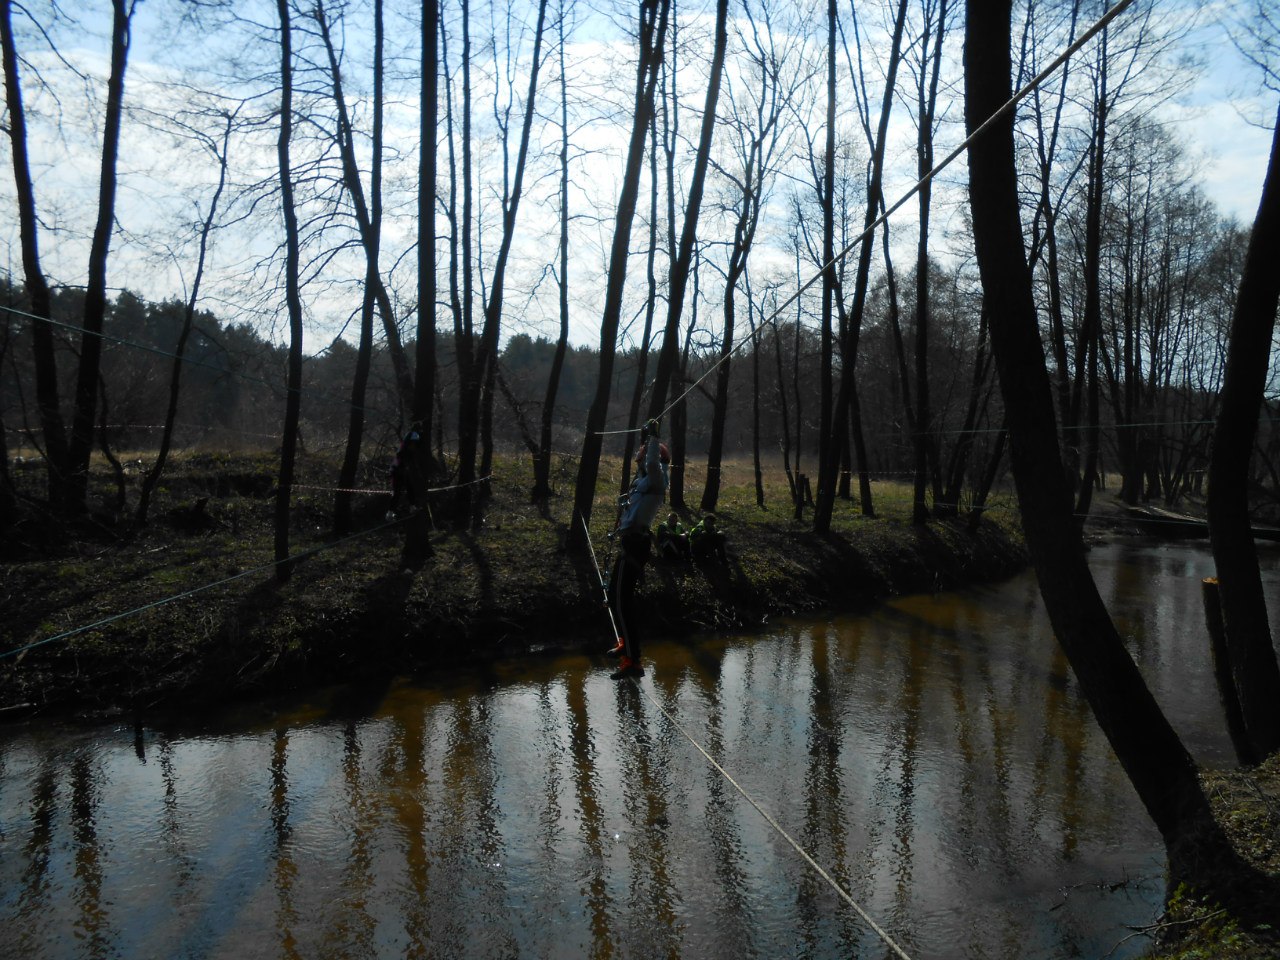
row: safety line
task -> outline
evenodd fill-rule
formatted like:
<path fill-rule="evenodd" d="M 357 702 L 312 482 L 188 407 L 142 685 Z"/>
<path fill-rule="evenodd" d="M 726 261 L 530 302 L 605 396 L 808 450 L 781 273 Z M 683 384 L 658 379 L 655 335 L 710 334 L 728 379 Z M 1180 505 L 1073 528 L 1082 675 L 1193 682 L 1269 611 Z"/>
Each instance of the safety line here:
<path fill-rule="evenodd" d="M 591 538 L 590 531 L 585 518 L 580 513 L 579 517 L 583 527 L 590 553 L 604 597 L 606 609 L 609 616 L 615 638 L 621 638 L 618 628 L 608 596 L 608 589 L 605 585 L 602 572 L 595 553 Z"/>
<path fill-rule="evenodd" d="M 325 486 L 304 484 L 293 484 L 291 489 L 304 489 L 340 493 L 359 494 L 363 494 L 383 496 L 392 496 L 394 491 L 381 489 L 363 488 L 341 488 Z"/>
<path fill-rule="evenodd" d="M 669 712 L 632 677 L 631 681 L 634 687 L 654 705 L 666 718 L 694 747 L 800 855 L 839 895 L 901 960 L 912 960 L 909 956 L 857 903 L 821 865 L 796 841 L 779 824 Z M 602 589 L 606 589 L 585 518 L 580 516 L 592 560 Z M 617 625 L 610 605 L 606 603 L 611 623 L 617 636 Z"/>
<path fill-rule="evenodd" d="M 282 559 L 269 562 L 215 582 L 205 584 L 182 593 L 161 599 L 127 611 L 104 618 L 93 623 L 81 626 L 27 645 L 0 653 L 0 660 L 101 627 L 160 606 L 215 588 L 286 563 L 297 561 L 347 542 L 390 527 L 407 519 L 408 515 L 359 532 Z"/>
<path fill-rule="evenodd" d="M 767 324 L 775 324 L 777 317 L 830 270 L 840 263 L 894 213 L 968 149 L 971 144 L 1034 90 L 1098 33 L 1132 4 L 1134 0 L 1122 0 L 1107 12 L 1035 77 L 992 114 L 959 145 L 892 205 L 883 211 L 876 220 L 825 264 L 758 325 L 755 331 L 749 334 L 714 363 L 682 393 L 673 400 L 658 416 L 663 418 L 668 413 L 735 353 L 762 333 Z M 610 435 L 634 432 L 634 428 L 611 431 L 598 431 L 596 435 Z"/>
<path fill-rule="evenodd" d="M 903 960 L 910 960 L 909 956 L 893 939 L 840 885 L 735 779 L 725 769 L 672 715 L 660 702 L 632 678 L 632 683 L 664 716 L 743 797 L 796 852 L 815 870 L 879 937 L 891 951 Z"/>

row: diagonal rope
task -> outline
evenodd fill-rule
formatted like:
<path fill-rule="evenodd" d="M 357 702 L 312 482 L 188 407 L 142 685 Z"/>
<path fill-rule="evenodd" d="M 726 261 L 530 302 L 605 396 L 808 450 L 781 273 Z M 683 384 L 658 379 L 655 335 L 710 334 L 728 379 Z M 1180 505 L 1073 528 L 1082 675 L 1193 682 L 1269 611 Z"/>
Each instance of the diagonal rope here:
<path fill-rule="evenodd" d="M 811 855 L 771 816 L 674 717 L 662 704 L 633 678 L 632 683 L 694 747 L 742 796 L 789 845 L 815 870 L 876 934 L 895 955 L 903 960 L 910 960 L 909 955 L 893 939 Z"/>
<path fill-rule="evenodd" d="M 1038 87 L 1072 56 L 1130 6 L 1134 0 L 1122 0 L 1108 11 L 1036 76 L 1019 90 L 891 206 L 886 209 L 860 234 L 835 255 L 759 324 L 755 332 L 749 334 L 708 368 L 698 379 L 694 381 L 658 415 L 664 417 L 725 362 L 762 332 L 767 325 L 774 324 L 781 313 L 793 304 L 827 272 L 840 263 L 925 186 L 929 184 L 999 120 Z M 599 431 L 597 435 L 630 434 L 634 429 Z"/>
<path fill-rule="evenodd" d="M 579 515 L 586 536 L 586 540 L 597 576 L 598 581 L 604 594 L 605 606 L 608 613 L 615 637 L 621 637 L 613 611 L 612 606 L 609 602 L 608 589 L 605 584 L 602 572 L 596 556 L 585 517 Z"/>
<path fill-rule="evenodd" d="M 631 678 L 632 685 L 662 713 L 669 723 L 691 743 L 694 747 L 743 797 L 790 846 L 815 870 L 879 937 L 900 960 L 911 960 L 908 954 L 877 924 L 821 865 L 754 799 L 674 717 L 670 712 L 635 680 Z M 599 582 L 604 589 L 603 575 L 594 550 L 585 518 L 580 517 Z M 610 606 L 609 615 L 616 636 L 617 626 Z"/>

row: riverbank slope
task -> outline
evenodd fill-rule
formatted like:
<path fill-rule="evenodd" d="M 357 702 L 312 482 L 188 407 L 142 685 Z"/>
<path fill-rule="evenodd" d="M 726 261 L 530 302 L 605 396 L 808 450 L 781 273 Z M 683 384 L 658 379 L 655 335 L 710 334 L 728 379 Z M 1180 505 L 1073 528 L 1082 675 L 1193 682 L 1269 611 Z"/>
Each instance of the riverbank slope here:
<path fill-rule="evenodd" d="M 562 547 L 572 506 L 566 468 L 559 494 L 543 504 L 530 503 L 531 474 L 523 458 L 498 463 L 481 524 L 458 530 L 449 522 L 452 493 L 432 497 L 432 556 L 421 564 L 406 564 L 402 555 L 407 520 L 387 517 L 388 496 L 359 495 L 355 535 L 339 543 L 331 533 L 333 464 L 305 459 L 294 501 L 291 554 L 302 556 L 288 582 L 276 582 L 272 560 L 272 458 L 205 454 L 184 457 L 167 474 L 149 525 L 134 532 L 108 509 L 116 488 L 105 470 L 93 478 L 103 510 L 76 527 L 54 527 L 32 509 L 9 540 L 4 595 L 0 600 L 0 652 L 30 648 L 0 660 L 0 708 L 97 712 L 206 702 L 338 679 L 421 670 L 446 662 L 521 654 L 549 646 L 607 646 L 610 629 L 592 559 Z M 794 520 L 785 483 L 766 489 L 765 508 L 757 505 L 749 464 L 736 464 L 727 474 L 717 513 L 728 540 L 729 565 L 652 564 L 641 593 L 661 633 L 682 634 L 716 628 L 748 628 L 778 616 L 822 609 L 853 609 L 894 594 L 939 590 L 1008 576 L 1025 565 L 1026 557 L 1012 504 L 996 504 L 974 531 L 963 518 L 910 525 L 910 490 L 888 482 L 873 484 L 875 517 L 863 516 L 856 502 L 839 501 L 830 536 L 812 534 L 809 514 Z M 600 484 L 591 530 L 599 562 L 607 569 L 619 476 L 604 476 Z M 690 476 L 687 497 L 692 505 L 702 493 L 701 477 Z M 701 514 L 681 509 L 686 524 Z"/>

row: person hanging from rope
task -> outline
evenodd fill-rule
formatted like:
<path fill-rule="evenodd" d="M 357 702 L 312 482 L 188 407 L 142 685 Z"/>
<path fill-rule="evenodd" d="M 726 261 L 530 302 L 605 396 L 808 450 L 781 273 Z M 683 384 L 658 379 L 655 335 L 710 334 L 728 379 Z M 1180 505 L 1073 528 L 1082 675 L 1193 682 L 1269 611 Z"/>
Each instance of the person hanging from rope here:
<path fill-rule="evenodd" d="M 636 614 L 635 591 L 642 582 L 651 551 L 650 526 L 665 498 L 669 452 L 659 439 L 659 422 L 651 419 L 641 430 L 641 448 L 638 455 L 638 472 L 625 499 L 619 524 L 614 536 L 619 548 L 607 585 L 608 601 L 620 634 L 609 654 L 621 657 L 618 668 L 610 677 L 616 680 L 642 676 L 639 618 Z"/>

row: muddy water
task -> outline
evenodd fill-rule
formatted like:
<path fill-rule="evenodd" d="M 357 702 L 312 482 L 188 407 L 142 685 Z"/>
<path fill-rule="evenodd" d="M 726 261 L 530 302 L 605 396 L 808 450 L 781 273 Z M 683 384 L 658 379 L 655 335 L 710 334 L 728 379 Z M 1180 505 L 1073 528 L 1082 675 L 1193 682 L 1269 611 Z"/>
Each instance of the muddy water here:
<path fill-rule="evenodd" d="M 1031 577 L 993 588 L 895 601 L 867 616 L 778 625 L 759 634 L 647 645 L 654 666 L 638 689 L 608 680 L 603 660 L 561 655 L 374 689 L 341 690 L 158 726 L 53 727 L 40 724 L 0 727 L 0 957 L 815 957 L 886 957 L 875 935 L 644 695 L 660 704 L 915 958 L 1127 957 L 1143 947 L 1125 927 L 1151 921 L 1161 898 L 1161 844 L 1098 731 L 1050 635 Z M 1212 569 L 1207 553 L 1193 548 L 1127 545 L 1095 550 L 1094 570 L 1133 653 L 1190 748 L 1205 764 L 1230 762 L 1200 630 L 1198 579 Z"/>

